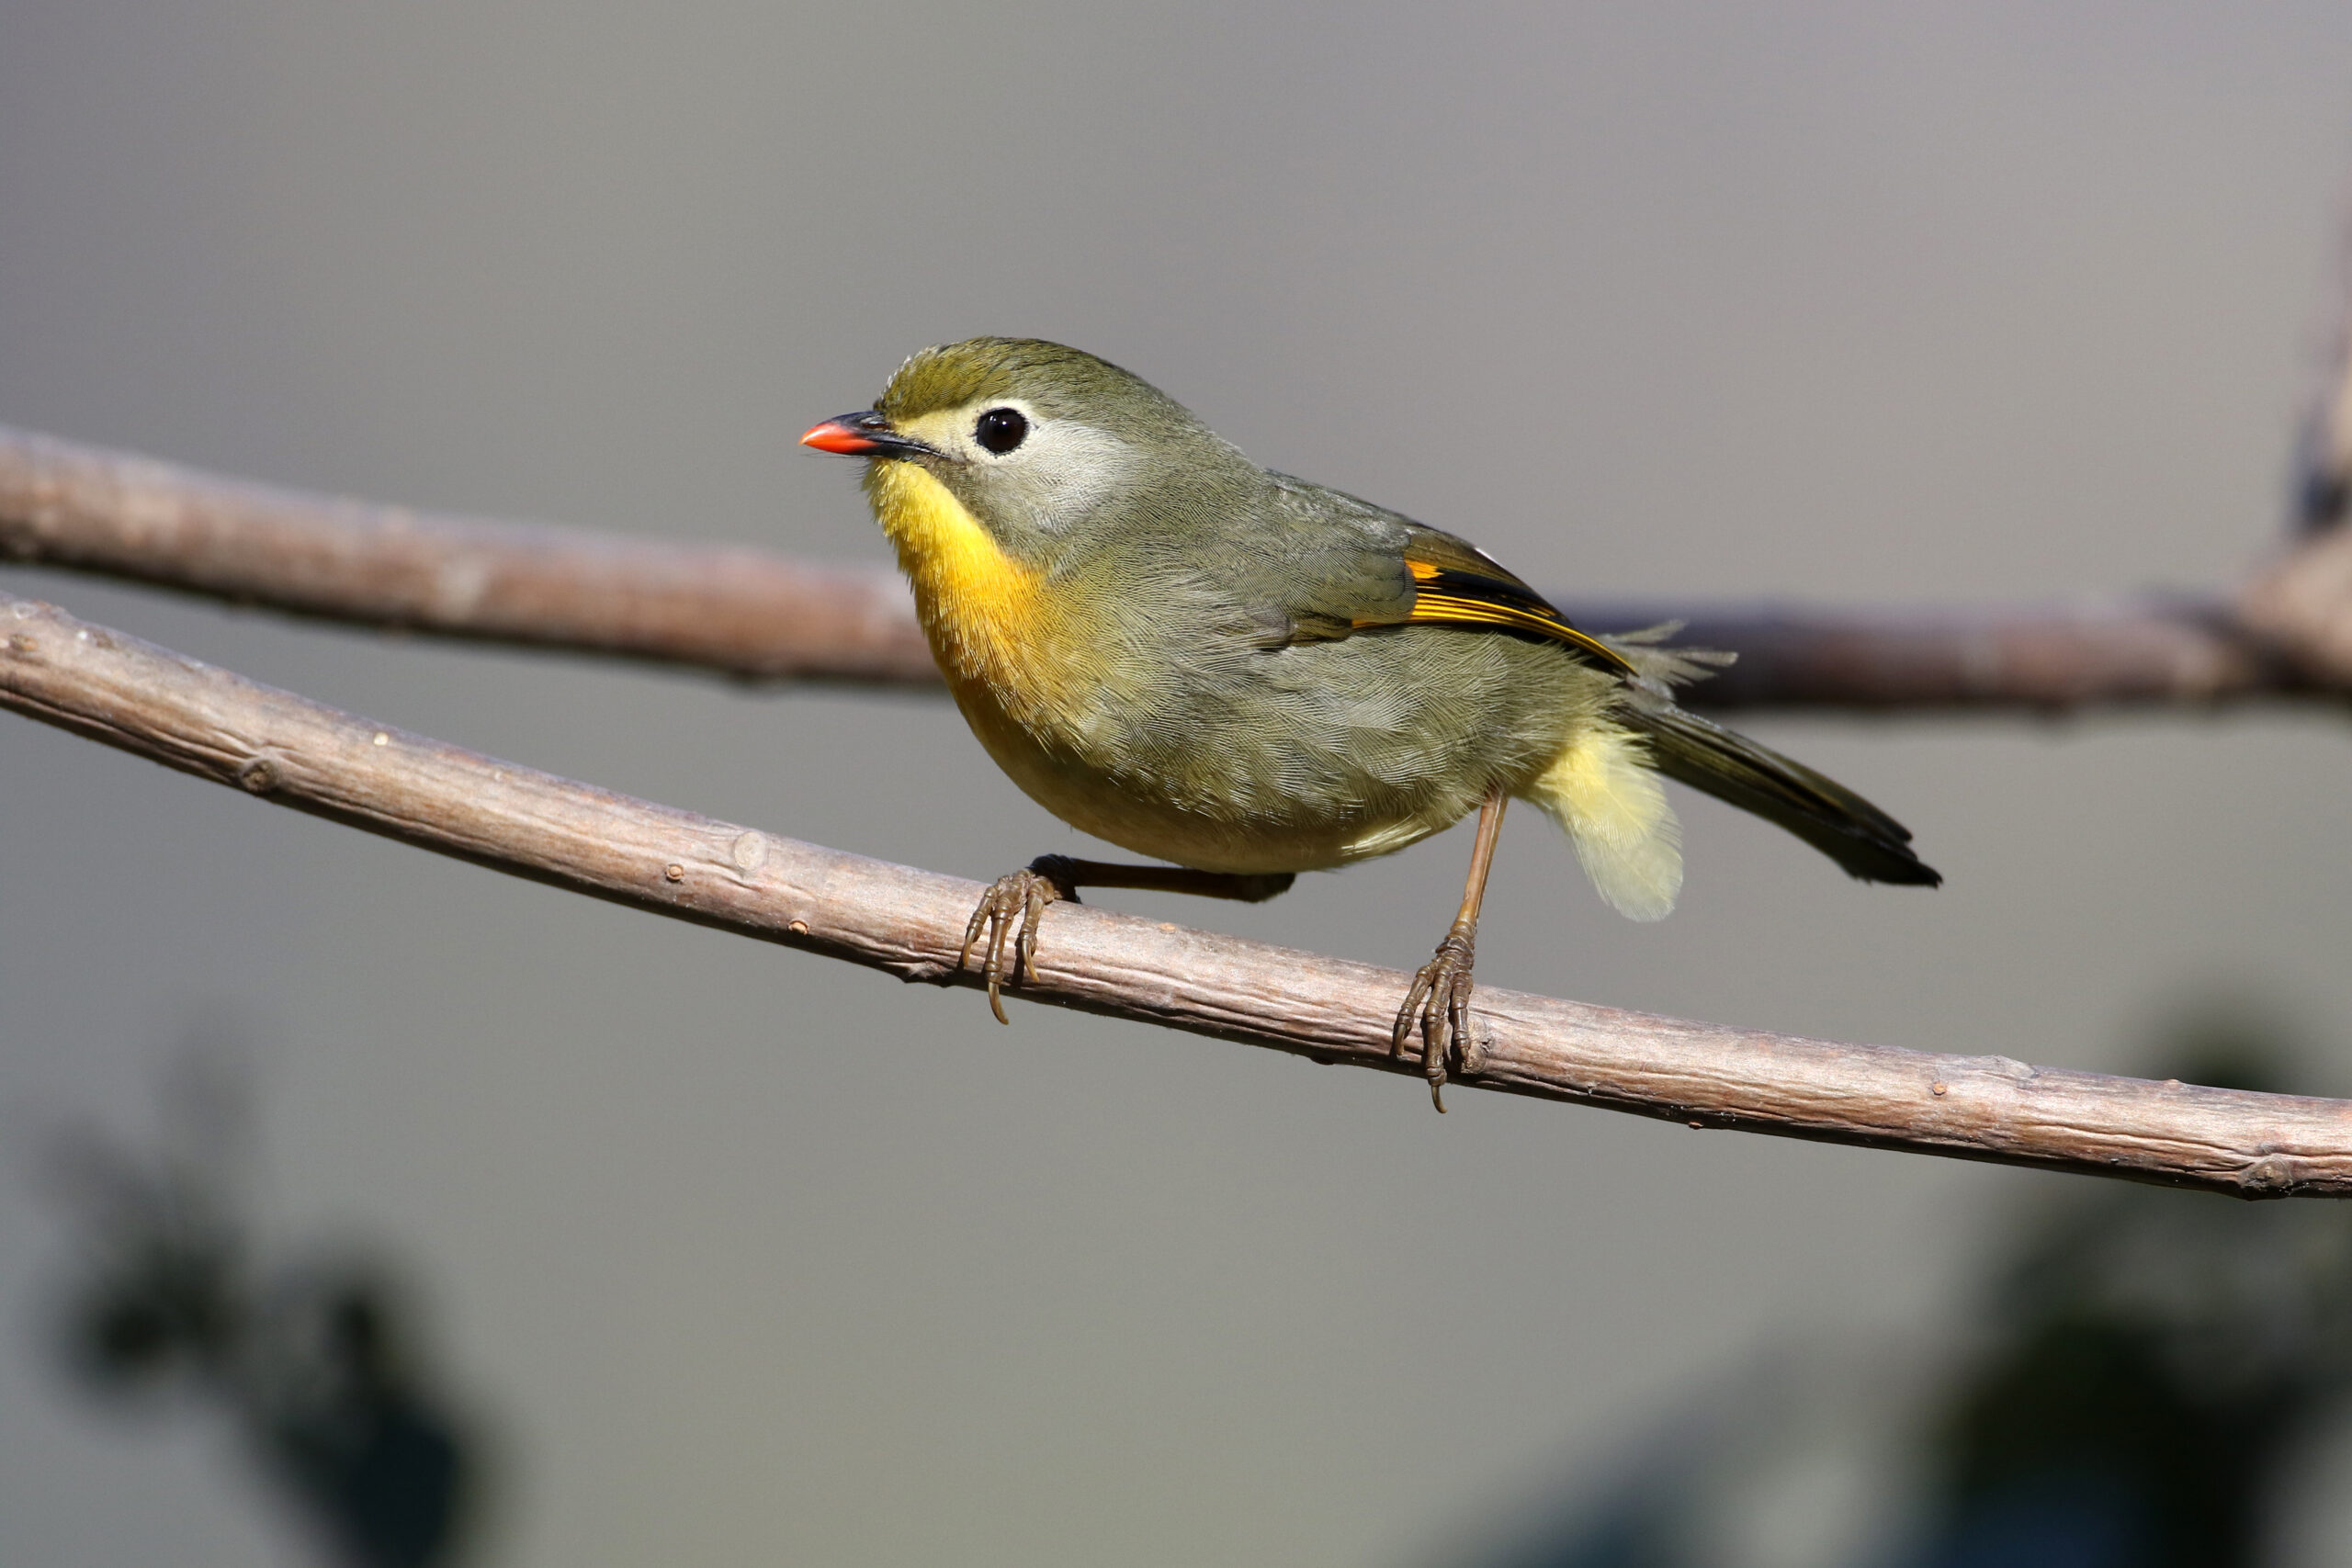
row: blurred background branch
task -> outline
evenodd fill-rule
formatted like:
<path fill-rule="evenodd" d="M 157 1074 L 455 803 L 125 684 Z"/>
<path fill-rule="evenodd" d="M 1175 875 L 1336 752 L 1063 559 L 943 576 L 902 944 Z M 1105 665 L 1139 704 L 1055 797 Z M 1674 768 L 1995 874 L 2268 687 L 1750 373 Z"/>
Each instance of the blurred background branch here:
<path fill-rule="evenodd" d="M 247 1084 L 220 1049 L 189 1048 L 173 1064 L 158 1135 L 143 1147 L 92 1124 L 69 1125 L 47 1139 L 45 1175 L 73 1213 L 79 1261 L 60 1305 L 58 1348 L 75 1384 L 118 1410 L 196 1406 L 227 1418 L 273 1495 L 297 1516 L 327 1561 L 343 1568 L 442 1568 L 458 1560 L 475 1533 L 485 1489 L 481 1436 L 458 1409 L 427 1348 L 407 1270 L 348 1242 L 293 1251 L 261 1245 L 233 1174 L 248 1155 Z"/>
<path fill-rule="evenodd" d="M 177 768 L 319 816 L 559 886 L 933 983 L 976 984 L 956 955 L 978 885 L 797 842 L 591 787 L 385 728 L 21 600 L 0 620 L 0 705 Z M 1480 990 L 1473 1022 L 1484 1056 L 1467 1084 L 1712 1126 L 2118 1176 L 2256 1197 L 2352 1193 L 2352 1101 L 2258 1094 L 2034 1067 L 2004 1056 L 1940 1055 L 1695 1023 L 1489 988 Z M 1392 1010 L 1407 981 L 1396 972 L 1064 903 L 1049 915 L 1044 975 L 1020 987 L 1031 998 L 1355 1066 L 1411 1072 L 1389 1047 Z"/>
<path fill-rule="evenodd" d="M 526 526 L 431 514 L 243 483 L 163 463 L 0 427 L 0 559 L 123 578 L 322 619 L 424 631 L 454 637 L 628 656 L 760 680 L 810 679 L 937 684 L 937 672 L 902 585 L 885 570 L 820 566 L 744 548 L 666 544 L 584 530 Z"/>
<path fill-rule="evenodd" d="M 752 681 L 815 680 L 935 687 L 939 679 L 902 585 L 888 570 L 817 564 L 748 547 L 668 544 L 586 530 L 457 518 L 254 485 L 135 456 L 0 427 L 0 559 L 139 581 L 314 618 L 683 665 Z M 2144 593 L 2090 603 L 1843 610 L 1791 605 L 1597 603 L 1558 595 L 1574 620 L 1607 631 L 1682 619 L 1686 642 L 1736 650 L 1740 661 L 1690 694 L 1703 707 L 2071 711 L 2100 707 L 2188 705 L 2352 694 L 2352 541 L 2323 527 L 2240 594 Z M 2340 495 L 2346 441 L 2308 443 L 2304 497 Z"/>

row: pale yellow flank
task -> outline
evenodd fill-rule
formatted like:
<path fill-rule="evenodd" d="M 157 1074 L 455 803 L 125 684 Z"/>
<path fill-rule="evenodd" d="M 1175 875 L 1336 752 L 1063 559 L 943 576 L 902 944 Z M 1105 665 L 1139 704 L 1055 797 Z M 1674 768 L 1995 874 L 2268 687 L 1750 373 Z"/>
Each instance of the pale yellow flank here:
<path fill-rule="evenodd" d="M 1643 922 L 1661 919 L 1673 910 L 1683 880 L 1679 825 L 1641 739 L 1614 724 L 1599 720 L 1580 729 L 1546 771 L 1523 791 L 1523 797 L 1548 812 L 1567 833 L 1581 864 L 1603 899 L 1627 918 Z"/>

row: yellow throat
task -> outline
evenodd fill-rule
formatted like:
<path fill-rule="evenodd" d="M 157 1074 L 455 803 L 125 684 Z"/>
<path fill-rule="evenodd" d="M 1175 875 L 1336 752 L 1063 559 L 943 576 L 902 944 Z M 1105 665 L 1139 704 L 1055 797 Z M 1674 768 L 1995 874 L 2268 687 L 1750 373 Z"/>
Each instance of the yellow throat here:
<path fill-rule="evenodd" d="M 1008 556 L 954 494 L 927 471 L 913 463 L 884 460 L 871 462 L 864 483 L 877 521 L 895 547 L 900 566 L 913 588 L 918 613 L 938 661 L 961 697 L 974 685 L 986 686 L 999 703 L 1018 712 L 1062 683 L 1044 675 L 1038 645 L 1046 617 L 1040 615 L 1042 573 Z"/>

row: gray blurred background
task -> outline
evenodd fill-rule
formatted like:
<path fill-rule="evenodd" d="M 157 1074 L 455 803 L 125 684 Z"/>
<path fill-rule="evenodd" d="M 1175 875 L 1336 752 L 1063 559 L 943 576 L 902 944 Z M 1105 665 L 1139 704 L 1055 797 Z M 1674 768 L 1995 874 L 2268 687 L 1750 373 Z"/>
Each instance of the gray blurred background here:
<path fill-rule="evenodd" d="M 982 332 L 1053 336 L 1127 364 L 1267 461 L 1474 536 L 1535 583 L 1577 593 L 1873 602 L 2052 595 L 2230 581 L 2273 544 L 2352 152 L 2352 24 L 2340 5 L 1165 8 L 6 0 L 0 11 L 0 421 L 284 483 L 447 508 L 883 559 L 850 471 L 793 445 L 813 420 L 866 402 L 910 349 Z M 1008 1031 L 979 1002 L 623 911 L 365 838 L 3 716 L 0 726 L 0 1529 L 9 1563 L 309 1562 L 225 1439 L 93 1413 L 45 1360 L 43 1302 L 65 1245 L 17 1156 L 47 1116 L 139 1116 L 191 1017 L 229 1017 L 252 1045 L 267 1223 L 379 1236 L 414 1268 L 448 1365 L 496 1433 L 501 1486 L 486 1551 L 499 1563 L 1421 1563 L 1474 1553 L 1565 1475 L 1609 1462 L 1716 1369 L 1782 1337 L 1965 1332 L 1972 1268 L 2007 1214 L 2074 1182 L 1464 1094 L 1442 1121 L 1417 1084 L 1014 1003 Z M 2289 711 L 2089 722 L 1759 720 L 1753 728 L 1895 810 L 1950 882 L 1937 894 L 1859 887 L 1785 836 L 1687 796 L 1690 884 L 1672 921 L 1635 928 L 1603 910 L 1539 818 L 1513 822 L 1480 945 L 1483 981 L 1792 1032 L 2112 1068 L 2192 998 L 2257 996 L 2318 1043 L 2295 1088 L 2350 1088 L 2352 807 L 2340 717 Z M 813 840 L 979 878 L 1081 841 L 1000 778 L 944 701 L 786 691 L 312 627 L 16 570 L 0 584 L 339 705 L 552 771 Z M 1114 893 L 1104 902 L 1406 967 L 1424 959 L 1459 894 L 1462 833 L 1250 909 Z"/>

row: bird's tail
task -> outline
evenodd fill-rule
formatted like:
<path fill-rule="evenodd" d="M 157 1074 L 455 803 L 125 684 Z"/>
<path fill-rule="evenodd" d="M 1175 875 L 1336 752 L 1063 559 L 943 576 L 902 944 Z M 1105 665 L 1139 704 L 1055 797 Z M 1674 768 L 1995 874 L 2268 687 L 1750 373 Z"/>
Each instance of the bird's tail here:
<path fill-rule="evenodd" d="M 1911 851 L 1911 832 L 1870 802 L 1822 774 L 1725 728 L 1665 702 L 1633 705 L 1620 710 L 1622 720 L 1645 741 L 1650 762 L 1659 773 L 1776 824 L 1830 857 L 1851 875 L 1863 881 L 1923 886 L 1939 886 L 1942 877 Z"/>
<path fill-rule="evenodd" d="M 1730 653 L 1666 646 L 1679 622 L 1604 638 L 1636 667 L 1605 717 L 1584 725 L 1548 769 L 1521 793 L 1565 829 L 1586 872 L 1605 900 L 1631 919 L 1656 921 L 1672 911 L 1682 881 L 1679 823 L 1657 779 L 1661 773 L 1776 824 L 1826 854 L 1860 880 L 1933 886 L 1942 879 L 1909 848 L 1910 831 L 1872 804 L 1825 776 L 1739 734 L 1675 705 L 1672 690 L 1733 661 Z"/>

